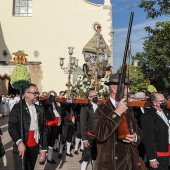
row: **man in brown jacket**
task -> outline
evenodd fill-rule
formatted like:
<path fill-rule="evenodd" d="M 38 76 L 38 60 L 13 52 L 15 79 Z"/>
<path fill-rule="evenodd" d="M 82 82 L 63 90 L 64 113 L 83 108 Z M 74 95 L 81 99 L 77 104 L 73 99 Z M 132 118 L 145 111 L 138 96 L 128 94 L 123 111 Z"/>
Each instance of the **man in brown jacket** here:
<path fill-rule="evenodd" d="M 142 133 L 140 129 L 139 129 L 137 125 L 131 108 L 126 105 L 126 98 L 123 99 L 118 102 L 117 95 L 117 90 L 119 74 L 118 73 L 110 75 L 109 82 L 104 83 L 109 86 L 110 92 L 110 96 L 106 102 L 106 103 L 100 105 L 97 109 L 95 113 L 94 128 L 97 140 L 97 153 L 98 151 L 95 169 L 98 170 L 143 170 L 141 164 L 137 149 L 138 144 L 141 142 L 142 137 Z M 121 140 L 118 139 L 118 128 L 122 120 L 122 114 L 126 112 L 127 123 L 131 130 L 131 134 L 127 135 L 125 139 Z M 125 92 L 127 89 L 125 87 Z"/>

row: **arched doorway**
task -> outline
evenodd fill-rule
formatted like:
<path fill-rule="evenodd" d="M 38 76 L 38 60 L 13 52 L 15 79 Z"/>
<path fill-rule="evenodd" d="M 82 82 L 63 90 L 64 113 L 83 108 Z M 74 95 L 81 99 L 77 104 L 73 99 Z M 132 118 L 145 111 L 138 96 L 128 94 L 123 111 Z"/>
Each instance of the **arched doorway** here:
<path fill-rule="evenodd" d="M 1 75 L 0 80 L 0 96 L 4 94 L 5 95 L 11 95 L 11 94 L 15 95 L 19 92 L 11 86 L 10 81 L 10 77 L 6 75 L 2 77 Z"/>
<path fill-rule="evenodd" d="M 10 94 L 15 95 L 18 93 L 19 95 L 19 91 L 13 88 L 10 83 L 10 79 L 9 78 L 8 87 L 8 95 L 12 95 Z"/>
<path fill-rule="evenodd" d="M 9 80 L 10 78 L 6 75 L 2 76 L 0 78 L 0 95 L 4 95 L 2 94 L 7 95 L 8 93 L 8 86 Z"/>

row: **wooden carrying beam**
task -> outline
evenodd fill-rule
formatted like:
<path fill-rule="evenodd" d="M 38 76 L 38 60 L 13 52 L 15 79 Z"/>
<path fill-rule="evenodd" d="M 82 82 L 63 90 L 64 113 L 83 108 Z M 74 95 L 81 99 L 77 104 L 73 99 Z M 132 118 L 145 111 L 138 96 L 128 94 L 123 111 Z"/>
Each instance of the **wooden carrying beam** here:
<path fill-rule="evenodd" d="M 72 103 L 79 104 L 77 103 L 82 104 L 86 104 L 88 103 L 88 99 L 78 98 L 72 98 L 74 99 L 68 98 L 56 98 L 57 103 L 58 102 L 61 102 L 66 103 L 64 102 L 68 103 Z M 129 102 L 128 105 L 132 107 L 150 107 L 150 105 L 151 105 L 149 101 L 131 101 L 133 102 Z M 107 101 L 103 99 L 99 99 L 98 101 L 98 105 L 99 104 L 106 102 Z M 167 108 L 170 109 L 170 101 L 167 101 Z M 40 100 L 45 100 L 48 98 L 44 97 L 46 98 L 41 97 Z"/>

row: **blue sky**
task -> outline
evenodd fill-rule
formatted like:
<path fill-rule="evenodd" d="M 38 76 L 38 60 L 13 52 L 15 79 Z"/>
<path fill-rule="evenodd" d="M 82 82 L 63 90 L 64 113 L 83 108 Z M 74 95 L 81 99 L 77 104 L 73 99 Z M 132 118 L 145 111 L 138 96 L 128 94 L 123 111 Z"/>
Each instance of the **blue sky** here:
<path fill-rule="evenodd" d="M 143 45 L 144 39 L 147 35 L 147 32 L 143 29 L 147 26 L 151 26 L 153 29 L 155 26 L 155 22 L 161 21 L 169 19 L 168 17 L 160 17 L 153 20 L 154 19 L 148 19 L 146 18 L 146 14 L 143 9 L 139 8 L 138 5 L 139 5 L 141 0 L 110 0 L 111 4 L 112 4 L 113 18 L 113 28 L 114 32 L 113 37 L 114 40 L 113 45 L 114 65 L 113 64 L 114 70 L 115 73 L 120 66 L 121 66 L 124 53 L 128 28 L 129 24 L 130 14 L 132 12 L 134 12 L 133 25 L 132 24 L 131 36 L 131 40 L 130 38 L 131 44 L 131 54 L 134 55 L 138 52 L 142 52 L 143 50 Z M 103 0 L 88 0 L 94 3 L 103 4 Z"/>

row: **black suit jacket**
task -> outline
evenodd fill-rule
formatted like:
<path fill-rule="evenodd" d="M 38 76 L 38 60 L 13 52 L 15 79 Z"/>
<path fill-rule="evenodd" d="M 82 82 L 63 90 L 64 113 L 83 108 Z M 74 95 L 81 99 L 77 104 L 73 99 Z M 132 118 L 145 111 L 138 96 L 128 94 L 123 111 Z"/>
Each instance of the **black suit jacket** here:
<path fill-rule="evenodd" d="M 95 133 L 94 132 L 94 113 L 93 106 L 89 101 L 89 103 L 83 106 L 82 106 L 80 114 L 80 120 L 81 128 L 82 140 L 87 140 L 88 138 L 87 132 Z"/>
<path fill-rule="evenodd" d="M 21 129 L 20 108 L 20 103 L 19 103 L 15 105 L 11 111 L 9 119 L 8 128 L 9 133 L 14 143 L 16 143 L 20 138 L 21 140 Z M 41 144 L 42 148 L 42 150 L 47 150 L 48 145 L 47 142 L 47 136 L 48 130 L 45 121 L 44 109 L 42 106 L 36 105 L 35 106 L 38 118 L 38 124 L 40 136 L 40 140 L 39 143 Z M 24 135 L 23 141 L 27 141 L 29 129 L 30 128 L 31 118 L 29 110 L 27 105 L 26 104 L 25 100 L 22 101 L 23 109 L 23 137 Z"/>
<path fill-rule="evenodd" d="M 54 102 L 56 109 L 59 114 L 61 118 L 62 121 L 63 119 L 63 118 L 65 115 L 65 110 L 61 107 L 59 107 L 56 103 L 55 97 L 52 95 L 51 94 L 47 100 L 42 100 L 41 102 L 43 106 L 45 111 L 45 115 L 46 119 L 52 119 L 52 121 L 55 117 L 55 115 L 53 111 L 53 107 L 52 103 Z"/>
<path fill-rule="evenodd" d="M 147 111 L 150 109 L 148 108 L 142 108 L 144 109 L 144 113 L 142 111 L 140 107 L 132 107 L 135 118 L 140 129 L 141 127 L 141 120 L 140 119 L 143 114 Z"/>
<path fill-rule="evenodd" d="M 151 106 L 151 107 L 141 118 L 141 125 L 143 133 L 143 142 L 145 146 L 146 152 L 149 160 L 156 159 L 157 157 L 156 151 L 157 152 L 166 152 L 168 151 L 169 137 L 168 131 L 168 127 L 164 121 L 162 119 L 156 112 L 156 110 L 155 108 Z M 170 119 L 170 115 L 168 110 L 164 110 L 164 112 L 169 121 Z"/>

